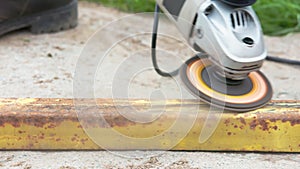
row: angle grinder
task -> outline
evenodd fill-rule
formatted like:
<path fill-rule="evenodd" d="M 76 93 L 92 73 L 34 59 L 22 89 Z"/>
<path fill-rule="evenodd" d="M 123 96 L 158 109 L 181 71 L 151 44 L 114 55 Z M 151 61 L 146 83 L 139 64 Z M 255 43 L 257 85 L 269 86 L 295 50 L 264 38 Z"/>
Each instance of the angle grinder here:
<path fill-rule="evenodd" d="M 217 107 L 240 112 L 254 110 L 265 105 L 271 100 L 273 91 L 269 81 L 259 70 L 267 56 L 267 52 L 264 43 L 262 29 L 258 18 L 251 6 L 257 1 L 255 0 L 157 0 L 154 27 L 152 41 L 152 59 L 156 72 L 163 76 L 174 76 L 179 74 L 183 82 L 190 92 L 198 97 L 205 102 Z M 179 69 L 172 72 L 165 72 L 160 69 L 156 60 L 156 43 L 160 8 L 177 27 L 189 44 L 198 54 L 190 59 Z"/>

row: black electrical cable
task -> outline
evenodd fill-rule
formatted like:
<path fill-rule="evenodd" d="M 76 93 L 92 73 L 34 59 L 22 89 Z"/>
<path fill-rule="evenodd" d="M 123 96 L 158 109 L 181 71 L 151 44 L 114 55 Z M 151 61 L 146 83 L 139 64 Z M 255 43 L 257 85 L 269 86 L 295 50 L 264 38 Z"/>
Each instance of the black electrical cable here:
<path fill-rule="evenodd" d="M 266 60 L 272 61 L 274 62 L 287 64 L 294 65 L 300 65 L 300 61 L 298 60 L 294 60 L 282 58 L 277 57 L 273 56 L 267 56 Z"/>
<path fill-rule="evenodd" d="M 159 18 L 159 14 L 160 10 L 158 4 L 156 4 L 154 16 L 154 23 L 152 35 L 152 43 L 151 48 L 152 62 L 156 72 L 160 75 L 164 77 L 170 77 L 178 75 L 179 71 L 179 68 L 171 72 L 165 72 L 159 68 L 156 57 L 156 52 L 157 36 L 158 28 Z"/>

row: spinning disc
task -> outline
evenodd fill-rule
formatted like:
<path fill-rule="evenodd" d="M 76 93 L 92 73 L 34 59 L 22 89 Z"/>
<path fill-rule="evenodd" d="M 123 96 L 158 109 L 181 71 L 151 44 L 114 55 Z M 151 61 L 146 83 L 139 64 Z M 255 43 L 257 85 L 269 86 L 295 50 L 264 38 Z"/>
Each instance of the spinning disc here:
<path fill-rule="evenodd" d="M 223 82 L 222 80 L 218 79 L 213 68 L 212 64 L 208 58 L 206 57 L 200 59 L 200 58 L 196 56 L 187 61 L 182 67 L 180 73 L 181 78 L 187 87 L 194 95 L 198 96 L 202 100 L 217 107 L 224 108 L 228 110 L 238 111 L 240 112 L 253 110 L 263 106 L 271 100 L 272 96 L 272 88 L 269 82 L 265 76 L 260 72 L 253 72 L 249 74 L 247 79 L 240 81 L 227 80 L 227 83 Z"/>

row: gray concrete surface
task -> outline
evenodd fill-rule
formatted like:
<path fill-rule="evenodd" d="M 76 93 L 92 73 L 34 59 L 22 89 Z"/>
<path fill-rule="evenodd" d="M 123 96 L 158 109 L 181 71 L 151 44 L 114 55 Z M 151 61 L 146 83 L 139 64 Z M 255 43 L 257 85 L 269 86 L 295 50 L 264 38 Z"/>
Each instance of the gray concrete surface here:
<path fill-rule="evenodd" d="M 160 78 L 154 71 L 149 69 L 151 65 L 149 53 L 150 36 L 144 32 L 151 32 L 152 20 L 151 15 L 140 15 L 126 18 L 118 22 L 113 26 L 94 34 L 99 29 L 112 21 L 128 15 L 124 13 L 89 3 L 80 3 L 80 24 L 76 29 L 55 34 L 33 35 L 24 30 L 8 34 L 0 39 L 0 97 L 48 97 L 53 98 L 62 97 L 73 98 L 73 79 L 79 57 L 87 57 L 86 61 L 80 63 L 88 68 L 98 64 L 96 72 L 94 89 L 96 97 L 118 97 L 143 98 L 181 98 L 182 92 L 176 83 L 178 79 Z M 279 168 L 300 168 L 300 154 L 247 153 L 177 152 L 145 152 L 139 151 L 117 152 L 107 152 L 103 151 L 89 152 L 41 152 L 19 151 L 1 151 L 0 156 L 0 168 L 127 168 L 263 168 L 268 169 Z M 300 92 L 299 84 L 300 76 L 300 69 L 295 66 L 291 66 L 269 62 L 266 62 L 262 70 L 270 80 L 274 89 L 274 99 L 299 100 Z M 175 28 L 164 18 L 159 31 L 165 35 L 173 37 L 160 36 L 158 57 L 163 68 L 172 69 L 178 66 L 185 60 L 192 56 L 193 52 L 183 42 Z M 266 42 L 270 54 L 288 58 L 299 59 L 300 33 L 283 37 L 266 37 Z M 127 39 L 122 40 L 114 46 L 100 64 L 92 62 L 87 58 L 100 55 L 109 43 L 119 40 L 128 32 L 135 33 L 143 33 Z M 83 50 L 88 39 L 94 46 L 89 50 L 90 45 Z M 138 155 L 140 158 L 125 158 L 130 154 Z M 129 92 L 123 93 L 123 88 Z M 131 75 L 127 72 L 136 72 Z M 192 97 L 187 95 L 183 96 Z"/>
<path fill-rule="evenodd" d="M 78 169 L 101 168 L 108 169 L 112 168 L 125 169 L 145 169 L 164 168 L 173 169 L 171 168 L 180 169 L 216 169 L 220 168 L 229 169 L 235 169 L 239 168 L 244 169 L 251 169 L 255 168 L 260 169 L 272 169 L 276 168 L 280 169 L 289 168 L 299 168 L 299 163 L 300 157 L 294 154 L 266 154 L 232 153 L 216 153 L 194 152 L 156 152 L 160 154 L 153 157 L 143 158 L 144 152 L 140 152 L 128 152 L 131 153 L 141 154 L 141 158 L 130 159 L 117 156 L 109 152 L 2 152 L 0 159 L 1 168 L 31 168 L 44 169 L 48 168 L 63 169 Z"/>

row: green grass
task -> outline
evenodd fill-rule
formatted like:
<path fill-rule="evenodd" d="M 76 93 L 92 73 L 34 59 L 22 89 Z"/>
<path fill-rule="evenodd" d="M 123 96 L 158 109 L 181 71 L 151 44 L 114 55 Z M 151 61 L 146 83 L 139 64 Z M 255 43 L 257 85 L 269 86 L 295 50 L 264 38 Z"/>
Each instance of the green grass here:
<path fill-rule="evenodd" d="M 155 5 L 155 0 L 86 0 L 92 2 L 96 2 L 102 4 L 106 6 L 111 7 L 118 9 L 122 11 L 129 12 L 153 12 Z"/>
<path fill-rule="evenodd" d="M 285 35 L 292 32 L 300 32 L 300 0 L 258 0 L 254 7 L 254 8 L 258 15 L 261 21 L 263 29 L 265 34 L 273 36 L 278 36 Z M 130 12 L 153 12 L 155 4 L 155 0 L 89 0 L 87 1 L 97 2 L 109 7 L 113 7 L 123 11 Z"/>
<path fill-rule="evenodd" d="M 265 34 L 278 36 L 279 35 L 283 35 L 287 34 L 291 32 L 299 32 L 300 30 L 300 0 L 258 0 L 254 7 L 261 21 L 263 29 Z"/>

